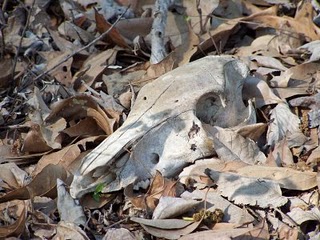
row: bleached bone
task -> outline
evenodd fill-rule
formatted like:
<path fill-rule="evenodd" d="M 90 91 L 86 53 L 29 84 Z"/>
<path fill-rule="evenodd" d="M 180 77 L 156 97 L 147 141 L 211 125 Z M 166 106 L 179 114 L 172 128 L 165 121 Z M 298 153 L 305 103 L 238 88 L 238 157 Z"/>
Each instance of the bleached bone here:
<path fill-rule="evenodd" d="M 209 56 L 182 66 L 160 77 L 142 88 L 139 93 L 134 106 L 124 124 L 84 158 L 78 174 L 74 178 L 71 188 L 71 195 L 78 198 L 89 192 L 93 192 L 98 184 L 104 183 L 103 193 L 118 190 L 137 180 L 149 179 L 158 169 L 165 177 L 172 177 L 178 175 L 183 168 L 196 160 L 210 156 L 214 153 L 213 142 L 206 132 L 204 127 L 209 126 L 231 127 L 255 122 L 254 110 L 250 104 L 247 108 L 242 101 L 242 85 L 248 74 L 248 68 L 244 63 L 229 56 Z"/>

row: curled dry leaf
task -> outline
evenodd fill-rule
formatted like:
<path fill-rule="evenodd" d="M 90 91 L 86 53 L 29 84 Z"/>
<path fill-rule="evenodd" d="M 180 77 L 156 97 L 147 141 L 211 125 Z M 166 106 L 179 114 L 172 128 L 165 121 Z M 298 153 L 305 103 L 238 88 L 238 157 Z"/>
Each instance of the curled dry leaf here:
<path fill-rule="evenodd" d="M 115 63 L 116 57 L 118 51 L 114 49 L 109 49 L 107 50 L 102 52 L 98 54 L 89 56 L 87 60 L 86 60 L 81 68 L 78 73 L 73 76 L 72 82 L 75 86 L 76 90 L 79 92 L 83 92 L 89 89 L 87 87 L 91 87 L 95 81 L 99 80 L 99 79 L 104 71 L 109 65 L 113 65 Z"/>
<path fill-rule="evenodd" d="M 28 185 L 12 191 L 1 197 L 0 198 L 0 203 L 1 203 L 17 199 L 23 200 L 32 199 L 36 196 L 45 196 L 54 198 L 56 195 L 56 179 L 60 178 L 64 181 L 67 181 L 68 175 L 64 168 L 58 165 L 54 165 L 50 164 L 43 169 Z"/>
<path fill-rule="evenodd" d="M 177 182 L 164 178 L 158 170 L 152 180 L 148 190 L 146 194 L 134 194 L 133 191 L 133 184 L 128 185 L 125 189 L 124 192 L 125 196 L 129 198 L 129 199 L 135 207 L 149 211 L 153 211 L 156 207 L 158 203 L 160 198 L 163 197 L 167 196 L 174 197 L 178 195 L 177 192 Z"/>
<path fill-rule="evenodd" d="M 3 239 L 7 239 L 10 237 L 17 237 L 21 235 L 24 232 L 28 214 L 29 208 L 31 207 L 29 201 L 23 201 L 15 200 L 17 201 L 12 201 L 10 205 L 15 207 L 14 211 L 13 209 L 10 211 L 14 212 L 16 219 L 13 224 L 12 222 L 6 224 L 9 224 L 5 226 L 0 226 L 0 238 Z M 10 207 L 9 207 L 7 203 L 3 204 L 0 204 L 0 207 L 1 211 L 8 211 Z"/>
<path fill-rule="evenodd" d="M 124 48 L 130 48 L 127 42 L 128 40 L 125 39 L 119 32 L 116 28 L 113 28 L 108 35 L 105 40 L 108 43 L 116 44 L 117 45 Z M 95 17 L 97 29 L 101 34 L 105 32 L 110 28 L 111 28 L 112 24 L 109 23 L 104 17 L 104 16 L 99 13 L 95 9 Z"/>
<path fill-rule="evenodd" d="M 71 239 L 86 240 L 90 240 L 90 239 L 82 229 L 74 223 L 61 221 L 57 224 L 56 233 L 53 239 Z"/>
<path fill-rule="evenodd" d="M 304 210 L 298 207 L 297 208 L 293 208 L 291 211 L 287 213 L 290 218 L 296 223 L 300 225 L 305 222 L 308 221 L 316 221 L 318 224 L 320 221 L 320 212 L 318 207 L 313 207 L 312 209 L 308 210 Z M 292 222 L 285 219 L 284 220 L 284 221 L 291 225 L 292 225 Z"/>
<path fill-rule="evenodd" d="M 52 122 L 56 122 L 58 119 L 63 118 L 68 122 L 73 121 L 77 121 L 83 118 L 87 117 L 91 117 L 95 120 L 97 125 L 108 135 L 112 134 L 115 123 L 115 120 L 108 116 L 107 109 L 103 110 L 96 102 L 92 96 L 82 94 L 84 95 L 79 95 L 60 101 L 54 106 L 50 115 L 46 118 L 46 122 L 50 123 Z"/>
<path fill-rule="evenodd" d="M 7 184 L 10 188 L 10 190 L 17 189 L 17 188 L 25 186 L 28 183 L 27 178 L 27 173 L 21 169 L 14 163 L 4 163 L 6 164 L 1 164 L 0 179 Z"/>
<path fill-rule="evenodd" d="M 51 164 L 63 166 L 67 170 L 74 174 L 77 170 L 80 164 L 82 157 L 86 154 L 92 149 L 88 149 L 87 145 L 96 145 L 100 143 L 106 136 L 96 136 L 92 137 L 85 138 L 80 140 L 75 143 L 65 147 L 59 151 L 47 154 L 41 157 L 34 170 L 31 175 L 36 176 L 42 171 L 42 169 Z"/>
<path fill-rule="evenodd" d="M 242 161 L 249 164 L 263 163 L 266 162 L 266 156 L 261 152 L 256 144 L 253 140 L 243 137 L 234 131 L 230 129 L 223 128 L 217 127 L 213 127 L 210 131 L 213 137 L 214 144 L 214 148 L 218 155 L 220 159 L 227 161 Z"/>
<path fill-rule="evenodd" d="M 269 126 L 267 134 L 267 139 L 268 145 L 272 146 L 286 136 L 299 132 L 301 132 L 300 127 L 299 128 L 300 121 L 299 117 L 292 113 L 287 104 L 283 103 L 279 103 L 271 112 L 270 118 L 271 120 L 270 126 Z"/>
<path fill-rule="evenodd" d="M 158 204 L 153 213 L 153 219 L 164 219 L 173 218 L 187 212 L 188 211 L 197 206 L 200 202 L 195 200 L 171 197 L 161 197 Z"/>
<path fill-rule="evenodd" d="M 266 82 L 256 77 L 255 77 L 250 76 L 246 78 L 243 88 L 244 99 L 248 100 L 254 98 L 256 107 L 259 108 L 266 105 L 274 104 L 282 102 L 280 98 L 275 95 Z"/>

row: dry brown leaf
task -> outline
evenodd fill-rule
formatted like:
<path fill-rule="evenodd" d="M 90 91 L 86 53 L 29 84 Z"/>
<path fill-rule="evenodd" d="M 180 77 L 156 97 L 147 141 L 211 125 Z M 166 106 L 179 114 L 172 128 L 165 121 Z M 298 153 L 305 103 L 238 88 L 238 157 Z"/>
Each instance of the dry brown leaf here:
<path fill-rule="evenodd" d="M 49 60 L 48 61 L 46 68 L 47 70 L 50 69 L 59 64 L 59 66 L 53 69 L 50 73 L 51 77 L 52 76 L 59 82 L 63 85 L 68 87 L 72 86 L 72 82 L 71 67 L 73 61 L 72 57 L 65 61 L 64 60 L 69 54 L 70 56 L 70 52 L 51 52 L 50 55 L 51 59 Z"/>
<path fill-rule="evenodd" d="M 313 188 L 317 185 L 316 176 L 317 174 L 314 172 L 303 172 L 288 168 L 280 167 L 253 166 L 246 166 L 235 171 L 242 176 L 251 177 L 262 179 L 268 179 L 278 183 L 281 187 L 287 189 L 303 191 L 308 190 Z"/>
<path fill-rule="evenodd" d="M 127 187 L 126 187 L 124 192 L 125 196 L 129 198 L 129 199 L 135 207 L 148 210 L 149 211 L 153 211 L 156 207 L 160 198 L 165 196 L 169 196 L 173 197 L 177 196 L 176 182 L 163 178 L 163 177 L 159 171 L 157 171 L 151 182 L 148 190 L 146 194 L 134 194 L 133 191 L 133 184 L 131 184 Z"/>
<path fill-rule="evenodd" d="M 64 168 L 58 165 L 54 165 L 50 164 L 43 169 L 29 184 L 21 188 L 12 191 L 5 195 L 0 198 L 0 203 L 1 203 L 17 199 L 23 200 L 32 199 L 36 196 L 45 196 L 54 198 L 56 195 L 56 179 L 59 178 L 63 180 L 63 181 L 67 181 L 67 173 Z"/>
<path fill-rule="evenodd" d="M 48 151 L 52 149 L 52 148 L 48 146 L 48 145 L 44 139 L 42 133 L 38 124 L 32 124 L 31 122 L 31 126 L 29 131 L 26 136 L 25 135 L 24 142 L 22 147 L 22 151 L 26 153 L 39 153 Z"/>
<path fill-rule="evenodd" d="M 96 55 L 92 55 L 86 60 L 81 68 L 77 74 L 75 74 L 72 80 L 72 83 L 76 85 L 75 87 L 78 92 L 82 92 L 86 91 L 88 87 L 86 86 L 92 86 L 94 82 L 98 80 L 104 71 L 109 65 L 113 65 L 115 63 L 117 52 L 117 50 L 113 49 L 109 49 L 107 50 L 102 52 Z"/>
<path fill-rule="evenodd" d="M 50 123 L 59 120 L 60 118 L 64 118 L 68 121 L 77 121 L 83 118 L 88 117 L 92 117 L 96 122 L 99 127 L 109 135 L 113 132 L 113 130 L 115 123 L 115 119 L 109 117 L 105 111 L 109 110 L 102 110 L 92 96 L 82 94 L 84 95 L 79 95 L 60 101 L 54 106 L 50 115 L 46 118 L 46 122 Z"/>
<path fill-rule="evenodd" d="M 130 48 L 129 46 L 123 37 L 116 28 L 113 28 L 109 33 L 105 40 L 109 43 L 112 43 L 124 48 Z M 99 14 L 97 10 L 95 10 L 95 15 L 96 25 L 98 32 L 102 34 L 103 33 L 107 31 L 112 25 L 109 23 L 107 21 L 104 17 L 103 15 Z"/>
<path fill-rule="evenodd" d="M 12 79 L 13 63 L 11 59 L 1 59 L 0 62 L 0 89 L 5 88 L 9 86 L 11 82 L 10 80 Z"/>
<path fill-rule="evenodd" d="M 116 26 L 120 34 L 126 38 L 132 41 L 133 41 L 135 37 L 140 36 L 144 37 L 150 33 L 153 21 L 153 18 L 149 17 L 145 18 L 139 18 L 123 19 L 118 22 Z"/>
<path fill-rule="evenodd" d="M 60 221 L 57 226 L 55 236 L 51 239 L 55 240 L 66 239 L 88 240 L 90 240 L 90 239 L 82 229 L 75 224 L 73 223 L 68 222 Z"/>
<path fill-rule="evenodd" d="M 35 169 L 32 174 L 34 176 L 38 175 L 42 170 L 42 169 L 51 164 L 63 166 L 64 168 L 72 173 L 75 173 L 79 166 L 81 160 L 84 155 L 87 154 L 89 149 L 85 145 L 94 143 L 95 145 L 101 142 L 106 136 L 94 136 L 92 137 L 85 138 L 69 146 L 65 147 L 59 151 L 44 155 L 39 161 Z"/>
<path fill-rule="evenodd" d="M 308 92 L 313 92 L 313 89 L 319 88 L 320 81 L 314 81 L 317 77 L 317 72 L 319 69 L 318 63 L 312 62 L 308 62 L 292 67 L 281 74 L 286 79 L 289 75 L 290 79 L 286 87 L 281 87 L 273 88 L 274 92 L 283 99 L 298 95 L 304 95 L 310 93 Z"/>
<path fill-rule="evenodd" d="M 10 237 L 18 237 L 24 232 L 26 227 L 26 223 L 29 206 L 29 202 L 27 201 L 14 201 L 10 203 L 13 205 L 15 204 L 18 205 L 16 214 L 17 220 L 12 224 L 11 224 L 4 226 L 0 226 L 0 238 L 3 239 L 7 239 Z M 7 209 L 9 204 L 5 204 Z"/>
<path fill-rule="evenodd" d="M 94 136 L 103 135 L 104 133 L 101 128 L 97 125 L 97 122 L 92 118 L 88 117 L 84 119 L 77 122 L 73 125 L 63 130 L 63 132 L 67 134 L 71 137 L 75 137 L 79 136 L 81 137 Z"/>
<path fill-rule="evenodd" d="M 2 181 L 5 182 L 11 189 L 9 190 L 17 189 L 17 188 L 25 186 L 28 182 L 27 181 L 27 173 L 21 169 L 14 163 L 4 163 L 6 164 L 1 164 L 1 168 L 0 175 L 1 183 Z"/>

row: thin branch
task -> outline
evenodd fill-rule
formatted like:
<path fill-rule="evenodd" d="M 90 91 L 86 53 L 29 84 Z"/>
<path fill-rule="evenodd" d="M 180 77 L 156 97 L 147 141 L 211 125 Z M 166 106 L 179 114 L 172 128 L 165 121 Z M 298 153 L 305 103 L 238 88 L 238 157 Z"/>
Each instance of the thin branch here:
<path fill-rule="evenodd" d="M 48 74 L 59 66 L 63 63 L 67 61 L 74 56 L 79 53 L 87 49 L 109 34 L 111 31 L 117 24 L 120 20 L 125 14 L 129 8 L 128 6 L 126 9 L 117 19 L 111 26 L 109 29 L 96 38 L 91 42 L 71 54 L 67 56 L 58 63 L 35 78 L 34 81 L 36 81 L 44 76 Z"/>
<path fill-rule="evenodd" d="M 167 53 L 165 49 L 164 38 L 165 34 L 165 30 L 167 19 L 167 12 L 170 5 L 172 5 L 173 0 L 156 0 L 155 6 L 154 17 L 151 34 L 151 55 L 150 60 L 151 64 L 155 64 L 160 62 L 161 61 L 166 57 Z"/>
<path fill-rule="evenodd" d="M 35 1 L 36 0 L 33 0 L 31 7 L 29 11 L 27 11 L 28 13 L 26 23 L 24 28 L 23 29 L 18 47 L 17 52 L 14 58 L 14 60 L 12 72 L 12 76 L 14 79 L 14 75 L 17 63 L 20 50 L 21 49 L 24 36 L 29 26 L 31 15 L 34 7 Z"/>

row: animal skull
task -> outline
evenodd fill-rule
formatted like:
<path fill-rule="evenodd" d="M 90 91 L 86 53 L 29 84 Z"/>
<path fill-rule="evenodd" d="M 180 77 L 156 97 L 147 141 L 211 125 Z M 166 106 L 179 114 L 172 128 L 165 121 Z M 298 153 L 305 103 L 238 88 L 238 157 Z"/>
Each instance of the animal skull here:
<path fill-rule="evenodd" d="M 209 56 L 182 66 L 160 77 L 142 88 L 139 93 L 136 102 L 127 119 L 121 127 L 106 139 L 94 150 L 84 158 L 78 175 L 75 176 L 71 186 L 71 195 L 78 198 L 89 192 L 93 192 L 98 184 L 104 183 L 103 193 L 118 190 L 135 181 L 150 178 L 158 170 L 166 177 L 176 176 L 186 166 L 199 159 L 211 156 L 214 152 L 213 142 L 205 129 L 209 126 L 232 127 L 243 123 L 246 124 L 255 122 L 254 111 L 251 105 L 245 106 L 242 99 L 242 85 L 248 74 L 248 69 L 245 64 L 228 56 Z"/>

